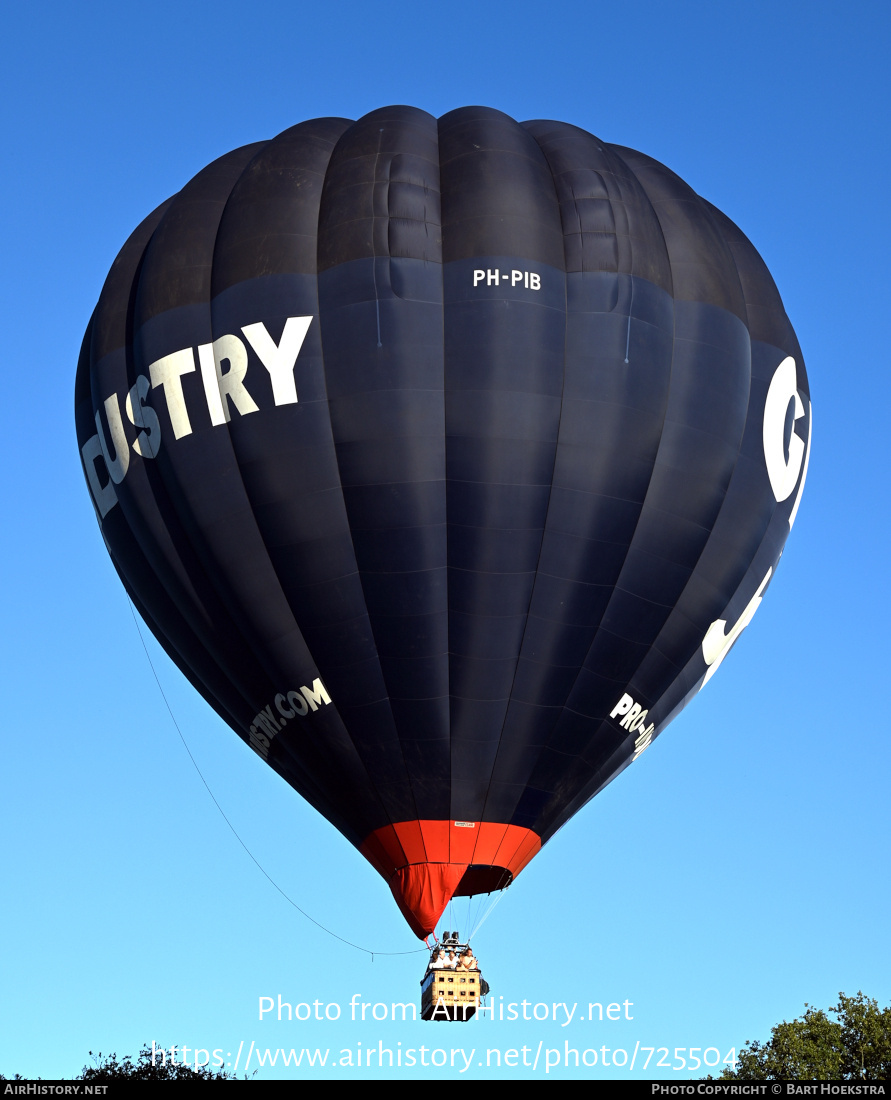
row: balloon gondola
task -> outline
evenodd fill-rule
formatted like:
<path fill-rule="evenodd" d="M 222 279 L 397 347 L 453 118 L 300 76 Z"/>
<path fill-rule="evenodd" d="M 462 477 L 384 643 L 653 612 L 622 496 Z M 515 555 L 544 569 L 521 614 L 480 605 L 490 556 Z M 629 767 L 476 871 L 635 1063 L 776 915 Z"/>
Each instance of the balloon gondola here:
<path fill-rule="evenodd" d="M 425 1021 L 438 1022 L 466 1022 L 474 1017 L 490 991 L 488 983 L 483 977 L 479 962 L 466 941 L 462 941 L 458 931 L 444 931 L 433 950 L 425 973 L 420 983 L 421 989 L 420 1018 Z"/>
<path fill-rule="evenodd" d="M 137 227 L 113 264 L 85 336 L 76 381 L 76 422 L 84 471 L 110 556 L 134 604 L 170 657 L 227 724 L 358 848 L 383 876 L 413 931 L 425 937 L 452 896 L 502 890 L 570 817 L 643 752 L 715 671 L 764 596 L 799 506 L 811 443 L 811 405 L 801 350 L 765 264 L 738 228 L 662 164 L 562 122 L 517 122 L 494 109 L 462 108 L 437 119 L 418 109 L 393 106 L 350 120 L 318 118 L 227 154 L 203 170 Z"/>

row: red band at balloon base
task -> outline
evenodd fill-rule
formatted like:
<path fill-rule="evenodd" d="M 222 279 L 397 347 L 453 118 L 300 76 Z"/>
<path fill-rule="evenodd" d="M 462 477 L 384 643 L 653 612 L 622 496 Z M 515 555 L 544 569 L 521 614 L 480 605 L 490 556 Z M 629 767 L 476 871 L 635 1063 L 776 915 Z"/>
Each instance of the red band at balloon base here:
<path fill-rule="evenodd" d="M 389 884 L 395 899 L 412 930 L 422 939 L 432 933 L 439 918 L 451 898 L 502 889 L 515 878 L 542 846 L 540 837 L 531 830 L 520 826 L 490 822 L 415 820 L 388 825 L 376 830 L 367 837 L 360 850 Z"/>

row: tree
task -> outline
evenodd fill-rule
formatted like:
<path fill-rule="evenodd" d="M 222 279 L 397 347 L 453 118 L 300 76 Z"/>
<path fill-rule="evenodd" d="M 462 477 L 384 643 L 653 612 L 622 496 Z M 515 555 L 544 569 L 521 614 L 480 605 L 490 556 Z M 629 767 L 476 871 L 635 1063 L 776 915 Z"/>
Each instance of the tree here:
<path fill-rule="evenodd" d="M 158 1047 L 153 1059 L 152 1048 L 144 1044 L 135 1063 L 129 1055 L 119 1061 L 116 1053 L 106 1056 L 88 1051 L 95 1063 L 91 1066 L 84 1066 L 80 1074 L 73 1079 L 99 1083 L 114 1080 L 169 1081 L 176 1080 L 235 1080 L 236 1076 L 216 1067 L 201 1067 L 193 1068 L 181 1061 L 173 1062 L 168 1052 L 162 1052 Z M 11 1080 L 27 1080 L 17 1073 Z M 1 1073 L 0 1080 L 8 1080 Z M 163 1063 L 159 1056 L 165 1054 Z"/>
<path fill-rule="evenodd" d="M 235 1080 L 235 1076 L 220 1068 L 212 1068 L 208 1066 L 193 1068 L 182 1062 L 173 1062 L 167 1052 L 154 1053 L 148 1045 L 144 1045 L 135 1063 L 129 1055 L 119 1062 L 116 1053 L 103 1057 L 101 1052 L 95 1056 L 91 1050 L 89 1055 L 94 1058 L 94 1066 L 85 1066 L 77 1079 L 95 1083 L 120 1079 L 154 1081 L 191 1080 Z"/>
<path fill-rule="evenodd" d="M 854 997 L 839 993 L 839 1001 L 826 1012 L 806 1004 L 803 1017 L 775 1025 L 767 1042 L 748 1041 L 739 1053 L 736 1070 L 724 1070 L 720 1079 L 751 1080 L 891 1080 L 891 1006 L 880 1010 L 876 999 L 866 998 L 861 990 Z"/>

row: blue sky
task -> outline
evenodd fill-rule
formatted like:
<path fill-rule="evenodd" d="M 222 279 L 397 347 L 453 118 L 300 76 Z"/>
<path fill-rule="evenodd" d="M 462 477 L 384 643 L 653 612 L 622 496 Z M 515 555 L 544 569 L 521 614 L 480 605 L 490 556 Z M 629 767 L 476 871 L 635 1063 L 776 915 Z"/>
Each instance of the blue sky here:
<path fill-rule="evenodd" d="M 596 3 L 304 4 L 148 0 L 136 10 L 109 3 L 37 3 L 3 15 L 3 285 L 2 466 L 3 674 L 0 1073 L 72 1077 L 95 1050 L 135 1053 L 144 1041 L 231 1052 L 280 1047 L 343 1051 L 464 1049 L 453 1068 L 262 1068 L 257 1076 L 543 1077 L 547 1050 L 597 1050 L 596 1066 L 551 1069 L 550 1076 L 690 1076 L 690 1069 L 603 1066 L 617 1049 L 690 1048 L 726 1052 L 813 1005 L 828 1007 L 841 989 L 891 1001 L 888 779 L 888 507 L 884 431 L 887 383 L 889 14 L 879 3 Z M 492 105 L 519 119 L 558 118 L 662 160 L 745 230 L 771 269 L 804 349 L 816 422 L 807 489 L 780 568 L 761 609 L 716 677 L 643 758 L 573 819 L 507 891 L 475 940 L 497 1004 L 578 1004 L 574 1020 L 483 1021 L 456 1028 L 350 1019 L 350 998 L 369 1005 L 416 1000 L 423 955 L 379 955 L 416 948 L 383 882 L 362 857 L 225 728 L 147 636 L 148 648 L 178 723 L 215 797 L 255 858 L 286 895 L 339 935 L 376 952 L 374 959 L 331 938 L 297 913 L 244 853 L 203 787 L 160 696 L 122 589 L 103 547 L 78 462 L 72 410 L 74 370 L 84 329 L 117 250 L 142 217 L 218 154 L 321 114 L 353 117 L 398 101 L 438 114 L 471 103 Z M 341 1019 L 301 1022 L 257 1020 L 262 995 L 339 1006 Z M 484 1065 L 487 1050 L 540 1050 L 538 1066 Z M 625 1003 L 631 1019 L 579 1021 L 590 1002 Z"/>

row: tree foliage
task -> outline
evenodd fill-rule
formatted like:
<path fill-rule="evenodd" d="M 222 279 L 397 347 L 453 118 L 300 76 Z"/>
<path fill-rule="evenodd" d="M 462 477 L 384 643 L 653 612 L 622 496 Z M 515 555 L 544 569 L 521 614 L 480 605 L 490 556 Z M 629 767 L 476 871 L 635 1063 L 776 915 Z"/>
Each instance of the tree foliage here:
<path fill-rule="evenodd" d="M 141 1050 L 135 1063 L 129 1055 L 119 1061 L 116 1053 L 106 1056 L 89 1052 L 94 1059 L 94 1066 L 85 1066 L 77 1079 L 97 1083 L 113 1080 L 169 1081 L 174 1080 L 233 1080 L 236 1076 L 218 1068 L 200 1067 L 194 1068 L 180 1061 L 173 1063 L 168 1052 L 163 1062 L 158 1052 L 153 1058 L 152 1049 L 146 1045 Z"/>
<path fill-rule="evenodd" d="M 839 993 L 839 1002 L 827 1011 L 806 1004 L 803 1017 L 774 1025 L 768 1042 L 748 1041 L 740 1052 L 735 1070 L 725 1070 L 720 1079 L 752 1080 L 891 1080 L 891 1006 L 879 1010 L 877 1000 L 865 997 L 861 990 L 854 997 Z"/>
<path fill-rule="evenodd" d="M 72 1079 L 98 1083 L 117 1080 L 161 1081 L 235 1080 L 237 1076 L 217 1067 L 192 1067 L 181 1061 L 173 1062 L 168 1051 L 162 1062 L 160 1048 L 156 1048 L 154 1060 L 151 1047 L 144 1045 L 135 1062 L 129 1055 L 120 1060 L 115 1052 L 109 1055 L 89 1053 L 93 1060 L 93 1065 L 83 1067 L 81 1073 Z M 11 1080 L 27 1080 L 17 1073 Z M 1 1073 L 0 1080 L 8 1080 Z"/>

